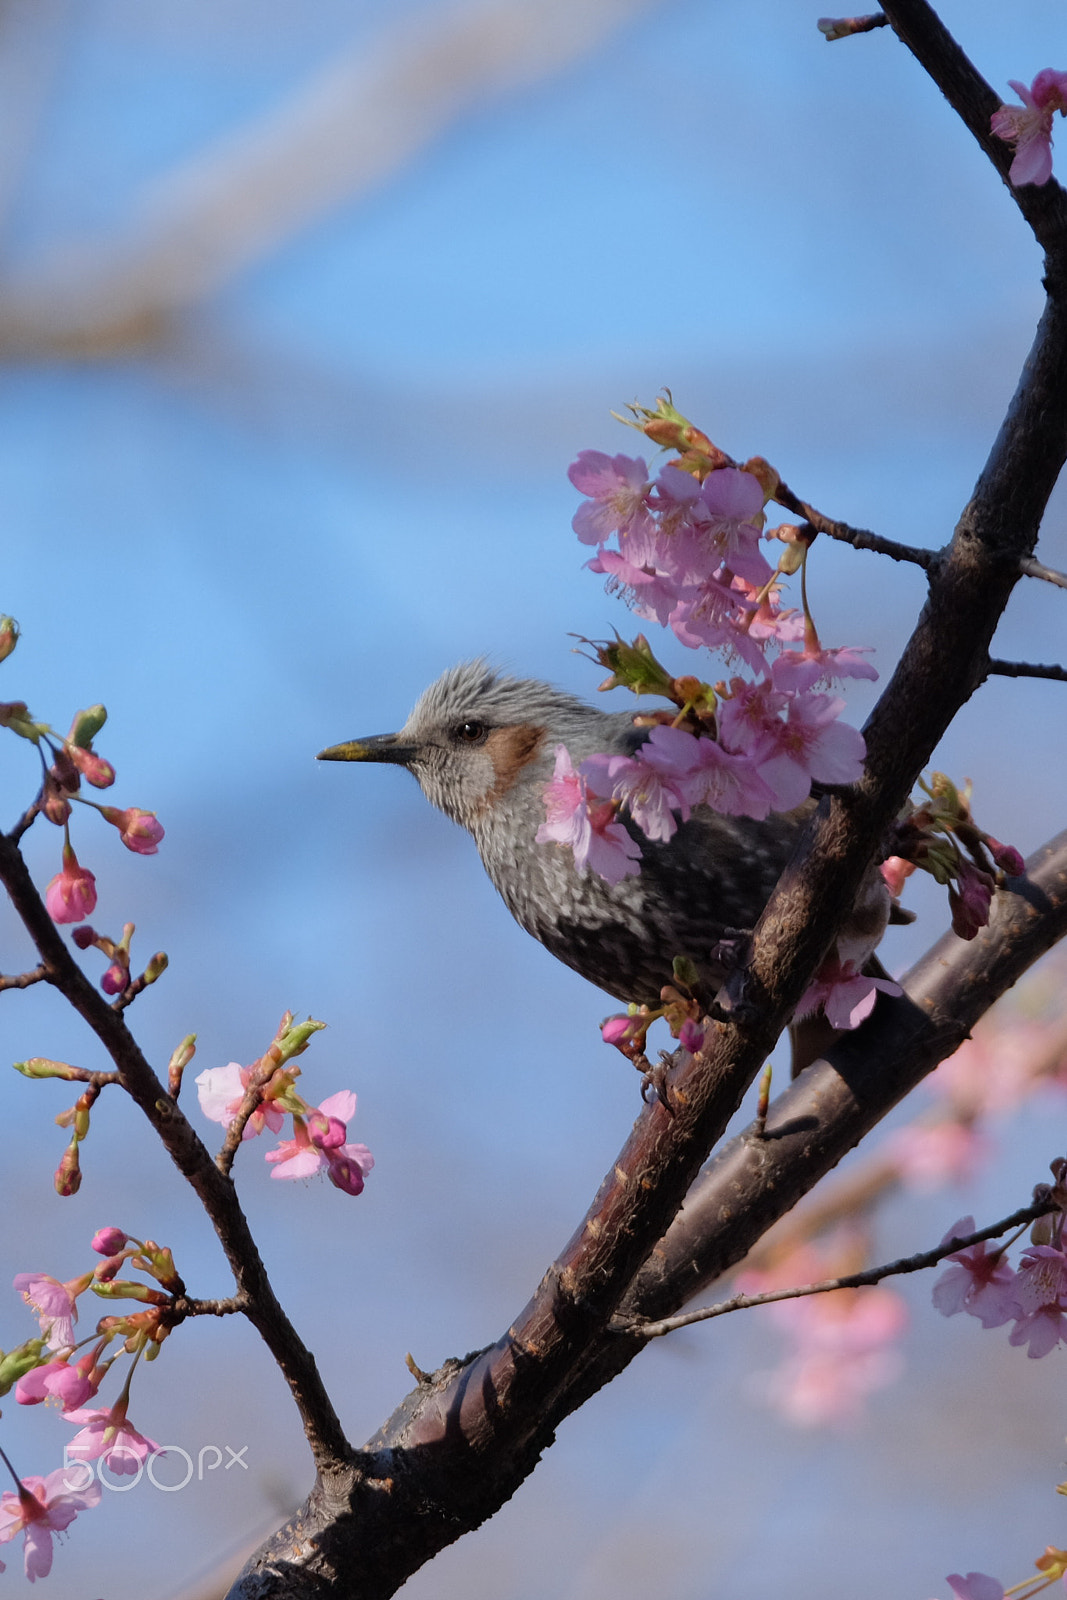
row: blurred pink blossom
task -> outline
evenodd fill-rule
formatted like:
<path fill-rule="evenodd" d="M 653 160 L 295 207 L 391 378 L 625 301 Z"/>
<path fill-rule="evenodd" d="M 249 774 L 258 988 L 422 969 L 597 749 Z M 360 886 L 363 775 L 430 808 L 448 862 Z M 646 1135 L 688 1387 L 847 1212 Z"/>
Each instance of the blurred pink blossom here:
<path fill-rule="evenodd" d="M 26 1578 L 31 1582 L 50 1573 L 52 1562 L 52 1533 L 65 1531 L 81 1511 L 98 1506 L 102 1491 L 100 1483 L 92 1480 L 83 1490 L 70 1490 L 69 1485 L 70 1472 L 68 1467 L 61 1467 L 44 1477 L 31 1476 L 21 1480 L 20 1492 L 7 1491 L 0 1495 L 0 1544 L 12 1540 L 20 1531 L 24 1533 L 24 1557 Z"/>

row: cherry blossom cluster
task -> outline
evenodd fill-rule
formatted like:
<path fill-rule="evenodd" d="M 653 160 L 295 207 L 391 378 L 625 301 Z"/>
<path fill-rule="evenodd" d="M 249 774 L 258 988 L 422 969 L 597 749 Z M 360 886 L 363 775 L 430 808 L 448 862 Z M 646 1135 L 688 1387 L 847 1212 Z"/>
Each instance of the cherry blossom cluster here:
<path fill-rule="evenodd" d="M 59 924 L 83 922 L 95 909 L 97 898 L 95 874 L 80 863 L 71 843 L 69 824 L 73 800 L 93 808 L 117 830 L 124 846 L 140 855 L 155 854 L 165 831 L 154 813 L 137 807 L 120 808 L 90 800 L 82 792 L 82 782 L 96 789 L 107 789 L 115 782 L 115 768 L 93 749 L 93 742 L 106 720 L 107 712 L 101 704 L 77 713 L 65 738 L 58 737 L 48 724 L 33 719 L 24 701 L 0 702 L 0 725 L 37 746 L 43 769 L 42 788 L 26 821 L 39 815 L 64 830 L 61 870 L 49 881 L 44 894 L 48 914 Z M 10 655 L 18 640 L 18 628 L 12 618 L 0 616 L 0 662 Z M 103 988 L 113 994 L 121 965 L 112 961 Z"/>
<path fill-rule="evenodd" d="M 537 837 L 572 847 L 579 872 L 591 868 L 613 884 L 639 871 L 640 845 L 616 819 L 624 811 L 650 840 L 668 840 L 696 806 L 759 819 L 804 803 L 813 783 L 853 783 L 862 771 L 864 744 L 859 731 L 838 721 L 845 701 L 822 690 L 847 677 L 876 678 L 863 649 L 823 649 L 803 591 L 803 612 L 781 608 L 779 577 L 804 567 L 809 541 L 792 525 L 765 532 L 765 509 L 778 487 L 777 473 L 759 458 L 738 468 L 662 397 L 654 412 L 637 408 L 644 432 L 679 453 L 653 480 L 643 459 L 584 450 L 568 470 L 571 481 L 587 498 L 572 521 L 580 540 L 598 547 L 588 567 L 603 574 L 638 616 L 665 625 L 686 647 L 718 649 L 739 672 L 713 686 L 691 677 L 674 678 L 658 663 L 646 639 L 597 647 L 599 659 L 613 669 L 609 684 L 669 697 L 675 709 L 637 718 L 651 729 L 638 754 L 592 756 L 575 767 L 564 745 L 557 748 L 555 774 L 546 791 L 547 819 Z M 767 539 L 786 544 L 777 568 L 772 568 L 760 546 Z"/>
<path fill-rule="evenodd" d="M 305 1178 L 324 1172 L 334 1186 L 352 1196 L 362 1193 L 366 1175 L 374 1167 L 374 1159 L 366 1144 L 348 1142 L 347 1125 L 355 1115 L 357 1097 L 353 1091 L 341 1090 L 313 1106 L 296 1093 L 293 1082 L 301 1070 L 291 1059 L 305 1050 L 312 1034 L 326 1025 L 316 1020 L 294 1024 L 292 1013 L 286 1012 L 270 1050 L 254 1064 L 243 1068 L 236 1062 L 202 1071 L 196 1079 L 200 1106 L 205 1115 L 226 1127 L 229 1139 L 248 1140 L 264 1132 L 278 1133 L 287 1115 L 292 1117 L 293 1135 L 265 1153 L 265 1160 L 275 1166 L 271 1177 L 285 1179 Z"/>
<path fill-rule="evenodd" d="M 1026 1347 L 1029 1358 L 1044 1357 L 1060 1343 L 1067 1344 L 1067 1256 L 1063 1242 L 1064 1214 L 1061 1210 L 1034 1223 L 1030 1244 L 1014 1269 L 1007 1260 L 1007 1244 L 989 1248 L 987 1240 L 947 1257 L 952 1264 L 933 1286 L 933 1304 L 945 1317 L 964 1312 L 976 1317 L 986 1329 L 1012 1325 L 1008 1343 Z M 1056 1186 L 1052 1193 L 1067 1204 L 1064 1182 L 1067 1161 L 1062 1158 L 1051 1164 Z M 964 1217 L 948 1232 L 942 1244 L 961 1238 L 974 1231 L 973 1219 Z"/>
<path fill-rule="evenodd" d="M 1029 87 L 1019 81 L 1009 80 L 1010 86 L 1020 98 L 1022 106 L 1001 105 L 991 117 L 991 133 L 1014 146 L 1015 154 L 1009 172 L 1009 180 L 1014 187 L 1030 184 L 1043 186 L 1052 176 L 1052 130 L 1054 113 L 1067 114 L 1067 73 L 1047 68 L 1038 73 Z"/>
<path fill-rule="evenodd" d="M 638 616 L 666 626 L 683 646 L 721 651 L 730 676 L 711 684 L 693 676 L 674 677 L 657 659 L 645 636 L 593 645 L 598 660 L 611 671 L 604 688 L 625 686 L 637 695 L 657 695 L 672 706 L 634 716 L 648 735 L 635 755 L 594 754 L 576 765 L 565 745 L 556 747 L 554 775 L 545 790 L 546 819 L 536 838 L 571 848 L 578 872 L 594 871 L 612 885 L 639 872 L 643 849 L 632 831 L 665 843 L 700 805 L 724 814 L 758 819 L 797 808 L 808 799 L 813 783 L 850 784 L 860 777 L 865 750 L 861 733 L 840 720 L 845 700 L 829 691 L 845 678 L 877 678 L 866 648 L 823 648 L 809 605 L 804 571 L 814 529 L 788 524 L 766 530 L 766 508 L 780 490 L 778 474 L 760 457 L 738 466 L 675 409 L 669 397 L 660 397 L 655 410 L 633 407 L 641 432 L 676 455 L 653 479 L 644 459 L 584 450 L 568 470 L 572 484 L 586 497 L 572 521 L 580 541 L 597 548 L 589 564 Z M 872 1008 L 879 981 L 861 974 L 867 952 L 837 953 L 806 1000 L 809 1010 L 827 1002 L 853 1026 Z M 687 994 L 665 994 L 665 1010 L 610 1019 L 604 1036 L 631 1054 L 642 1051 L 649 1022 L 667 1013 L 673 1029 L 686 1026 L 690 1048 L 700 1048 L 698 1009 Z M 801 573 L 801 608 L 782 606 L 781 580 Z M 780 552 L 773 568 L 763 550 L 770 540 Z"/>
<path fill-rule="evenodd" d="M 153 1360 L 171 1329 L 173 1307 L 186 1292 L 169 1249 L 149 1240 L 139 1241 L 116 1227 L 101 1228 L 92 1240 L 92 1249 L 104 1259 L 97 1266 L 66 1282 L 40 1272 L 18 1273 L 13 1285 L 38 1318 L 39 1334 L 0 1358 L 0 1395 L 14 1389 L 17 1402 L 32 1406 L 47 1401 L 57 1405 L 64 1421 L 79 1429 L 66 1446 L 66 1457 L 76 1464 L 103 1458 L 112 1473 L 133 1474 L 161 1448 L 131 1425 L 127 1414 L 133 1373 L 140 1359 Z M 99 1503 L 100 1487 L 89 1472 L 83 1487 L 72 1486 L 70 1465 L 44 1477 L 16 1478 L 17 1491 L 0 1496 L 0 1544 L 23 1532 L 26 1576 L 32 1581 L 49 1573 L 52 1559 L 52 1533 L 64 1530 L 79 1512 Z M 146 1309 L 102 1317 L 87 1339 L 77 1339 L 78 1301 L 88 1290 L 107 1301 L 132 1300 Z M 132 1357 L 119 1397 L 108 1407 L 88 1406 L 122 1353 Z M 147 1283 L 117 1276 L 127 1263 L 150 1279 Z"/>

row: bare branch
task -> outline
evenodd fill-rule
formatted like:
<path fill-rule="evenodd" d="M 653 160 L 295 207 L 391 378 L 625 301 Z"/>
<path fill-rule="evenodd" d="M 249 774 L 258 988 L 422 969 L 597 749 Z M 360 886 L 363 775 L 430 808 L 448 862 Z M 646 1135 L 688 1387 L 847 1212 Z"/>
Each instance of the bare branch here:
<path fill-rule="evenodd" d="M 23 989 L 44 980 L 49 976 L 45 967 L 42 963 L 32 970 L 15 975 L 0 975 L 0 990 L 11 989 Z"/>
<path fill-rule="evenodd" d="M 160 180 L 142 198 L 126 230 L 102 242 L 69 239 L 0 285 L 0 352 L 22 355 L 57 349 L 93 358 L 156 339 L 175 315 L 215 293 L 233 277 L 335 208 L 371 194 L 450 125 L 491 98 L 559 71 L 655 0 L 477 0 L 445 8 L 429 5 L 385 29 L 375 44 L 358 43 L 259 120 L 247 124 Z"/>
<path fill-rule="evenodd" d="M 885 555 L 897 561 L 919 565 L 926 571 L 930 570 L 937 558 L 937 552 L 900 543 L 868 530 L 858 529 L 825 516 L 797 497 L 784 484 L 780 484 L 774 499 L 788 509 L 803 517 L 813 530 L 836 540 L 848 543 L 854 547 Z"/>
<path fill-rule="evenodd" d="M 1067 575 L 1043 564 L 1031 556 L 1022 558 L 1020 562 L 1020 570 L 1024 575 L 1043 580 L 1060 587 L 1067 588 Z"/>
<path fill-rule="evenodd" d="M 1019 662 L 1012 662 L 991 658 L 987 666 L 987 675 L 1000 675 L 1013 678 L 1025 677 L 1067 681 L 1067 669 L 1059 665 L 1044 665 Z"/>
<path fill-rule="evenodd" d="M 889 1277 L 929 1269 L 953 1254 L 1017 1228 L 1022 1228 L 1041 1217 L 1059 1209 L 1046 1186 L 1042 1186 L 1043 1192 L 1040 1198 L 998 1223 L 961 1237 L 955 1237 L 935 1248 L 876 1267 L 814 1283 L 749 1295 L 739 1293 L 712 1306 L 656 1321 L 641 1322 L 619 1317 L 616 1324 L 619 1332 L 647 1339 L 662 1337 L 678 1329 L 715 1318 L 741 1309 L 841 1290 L 872 1286 Z"/>

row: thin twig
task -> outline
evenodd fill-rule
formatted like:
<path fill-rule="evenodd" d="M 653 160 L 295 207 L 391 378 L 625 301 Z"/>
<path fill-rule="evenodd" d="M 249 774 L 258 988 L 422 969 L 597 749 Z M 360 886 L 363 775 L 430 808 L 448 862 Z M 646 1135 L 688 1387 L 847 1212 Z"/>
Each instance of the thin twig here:
<path fill-rule="evenodd" d="M 854 528 L 847 524 L 825 516 L 793 493 L 784 482 L 780 482 L 774 496 L 775 501 L 806 520 L 814 530 L 859 549 L 870 550 L 898 561 L 916 564 L 929 572 L 937 557 L 937 552 L 920 547 L 906 545 L 868 530 Z"/>
<path fill-rule="evenodd" d="M 0 990 L 11 989 L 24 989 L 47 978 L 47 970 L 43 963 L 32 970 L 15 975 L 6 975 L 0 974 Z"/>
<path fill-rule="evenodd" d="M 1045 1188 L 1040 1198 L 1000 1222 L 965 1236 L 953 1238 L 934 1249 L 863 1271 L 813 1283 L 754 1295 L 737 1294 L 712 1306 L 651 1322 L 619 1321 L 615 1326 L 616 1331 L 645 1339 L 660 1337 L 678 1329 L 741 1309 L 819 1294 L 874 1285 L 889 1276 L 906 1274 L 931 1268 L 950 1255 L 1014 1229 L 1022 1227 L 1059 1208 Z"/>
<path fill-rule="evenodd" d="M 1054 664 L 1046 665 L 1007 661 L 991 658 L 988 663 L 987 675 L 1000 675 L 1013 678 L 1025 677 L 1049 679 L 1059 681 L 1067 681 L 1067 668 Z"/>
<path fill-rule="evenodd" d="M 1063 588 L 1067 588 L 1067 575 L 1040 562 L 1035 557 L 1025 556 L 1020 559 L 1020 570 L 1024 575 L 1042 580 Z"/>

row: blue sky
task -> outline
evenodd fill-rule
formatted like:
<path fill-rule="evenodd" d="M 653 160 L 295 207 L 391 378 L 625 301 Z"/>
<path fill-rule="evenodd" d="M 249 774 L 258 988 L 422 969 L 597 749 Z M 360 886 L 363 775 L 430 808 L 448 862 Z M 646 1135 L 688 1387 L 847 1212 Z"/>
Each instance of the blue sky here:
<path fill-rule="evenodd" d="M 137 860 L 88 817 L 75 843 L 100 880 L 99 927 L 136 921 L 141 950 L 168 949 L 172 970 L 133 1010 L 138 1035 L 157 1064 L 188 1030 L 201 1035 L 195 1070 L 259 1055 L 285 1006 L 329 1021 L 304 1062 L 312 1099 L 351 1085 L 360 1095 L 357 1129 L 380 1163 L 362 1199 L 271 1182 L 257 1151 L 242 1153 L 241 1191 L 282 1294 L 314 1347 L 355 1439 L 371 1433 L 409 1387 L 405 1350 L 426 1367 L 492 1340 L 514 1315 L 584 1209 L 638 1110 L 635 1077 L 596 1037 L 605 1001 L 511 924 L 465 840 L 398 771 L 315 766 L 322 745 L 399 725 L 420 688 L 452 662 L 478 654 L 591 695 L 601 673 L 572 653 L 573 633 L 599 638 L 628 619 L 583 568 L 566 468 L 580 448 L 634 448 L 610 413 L 669 384 L 681 406 L 738 458 L 761 452 L 821 510 L 906 540 L 938 545 L 950 536 L 1009 399 L 1040 308 L 1040 257 L 998 179 L 903 48 L 886 32 L 828 47 L 796 0 L 669 2 L 639 11 L 550 78 L 477 104 L 373 192 L 333 209 L 189 311 L 161 341 L 82 361 L 24 354 L 0 377 L 0 494 L 9 520 L 0 603 L 24 628 L 5 691 L 63 729 L 75 707 L 103 699 L 112 716 L 100 745 L 119 771 L 116 802 L 155 808 L 169 831 L 158 858 Z M 751 1400 L 748 1373 L 773 1361 L 771 1334 L 754 1325 L 690 1332 L 646 1356 L 562 1430 L 557 1445 L 504 1514 L 410 1582 L 412 1596 L 625 1598 L 648 1589 L 687 1596 L 853 1596 L 858 1542 L 868 1600 L 937 1593 L 944 1571 L 1022 1569 L 1051 1538 L 1065 1422 L 1047 1396 L 1050 1368 L 932 1316 L 920 1284 L 907 1346 L 912 1379 L 876 1399 L 869 1422 L 847 1438 L 792 1434 Z M 3 271 L 24 282 L 82 238 L 123 229 L 156 179 L 275 105 L 344 48 L 372 46 L 384 26 L 419 26 L 421 8 L 339 4 L 92 2 L 56 9 L 36 120 L 4 233 Z M 249 1443 L 250 1467 L 170 1496 L 144 1487 L 78 1523 L 55 1565 L 55 1593 L 169 1596 L 306 1492 L 308 1459 L 283 1388 L 246 1329 L 182 1329 L 135 1394 L 134 1417 L 150 1434 L 185 1446 Z M 51 1194 L 62 1092 L 17 1079 L 0 1082 L 9 1127 L 8 1191 L 32 1229 L 5 1229 L 5 1270 L 79 1271 L 94 1227 L 110 1222 L 170 1242 L 197 1293 L 225 1293 L 226 1270 L 206 1224 L 123 1105 L 100 1105 L 75 1200 Z M 984 826 L 1028 850 L 1062 826 L 1062 685 L 994 683 L 965 709 L 936 760 L 972 778 Z M 885 676 L 923 600 L 918 574 L 836 546 L 816 549 L 812 590 L 824 639 L 875 646 Z M 1036 1111 L 1005 1135 L 1002 1161 L 974 1191 L 891 1207 L 878 1242 L 887 1256 L 930 1245 L 964 1209 L 992 1217 L 1019 1203 L 1056 1152 Z M 1064 11 L 1051 0 L 959 4 L 941 11 L 996 88 L 1065 60 Z M 47 994 L 6 995 L 4 1052 L 104 1064 Z M 1062 656 L 1062 594 L 1034 583 L 1016 596 L 997 645 L 1005 656 Z M 49 1470 L 65 1425 L 8 1405 L 5 1423 L 25 1471 Z M 12 818 L 34 791 L 33 752 L 9 739 L 0 796 Z M 931 896 L 885 956 L 899 967 L 943 930 L 944 907 Z M 38 825 L 27 850 L 42 884 L 58 866 L 57 836 Z M 1062 496 L 1055 499 L 1040 553 L 1067 566 Z M 3 928 L 0 969 L 25 963 L 18 936 Z M 25 1334 L 14 1296 L 0 1343 Z"/>

